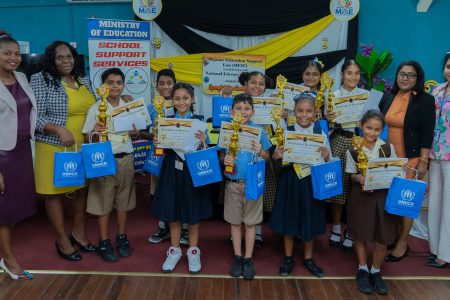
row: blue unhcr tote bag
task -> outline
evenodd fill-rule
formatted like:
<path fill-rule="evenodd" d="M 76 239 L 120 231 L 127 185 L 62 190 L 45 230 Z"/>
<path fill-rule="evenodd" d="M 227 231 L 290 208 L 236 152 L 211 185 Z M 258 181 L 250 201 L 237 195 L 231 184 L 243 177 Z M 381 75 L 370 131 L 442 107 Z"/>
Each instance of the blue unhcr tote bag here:
<path fill-rule="evenodd" d="M 245 196 L 247 200 L 257 201 L 264 192 L 265 186 L 265 159 L 258 159 L 248 164 L 245 182 Z"/>
<path fill-rule="evenodd" d="M 78 152 L 75 145 L 75 152 L 66 152 L 66 147 L 64 152 L 54 152 L 54 171 L 53 182 L 55 187 L 78 186 L 83 186 L 85 182 L 85 173 L 82 156 L 81 152 Z"/>
<path fill-rule="evenodd" d="M 311 165 L 311 175 L 313 191 L 313 197 L 318 200 L 323 200 L 343 193 L 341 163 L 342 162 L 338 159 L 332 161 L 320 164 L 315 165 Z"/>
<path fill-rule="evenodd" d="M 154 146 L 152 141 L 151 145 L 151 149 L 148 151 L 147 156 L 145 162 L 143 166 L 143 170 L 153 175 L 158 177 L 159 176 L 162 164 L 163 164 L 164 156 L 155 156 L 154 153 Z"/>
<path fill-rule="evenodd" d="M 213 106 L 212 109 L 212 126 L 217 128 L 221 126 L 221 122 L 223 121 L 230 122 L 231 120 L 231 110 L 233 98 L 229 98 L 214 96 L 212 99 Z"/>
<path fill-rule="evenodd" d="M 419 180 L 414 180 L 397 177 L 394 177 L 390 187 L 388 193 L 385 203 L 385 211 L 391 214 L 412 218 L 416 218 L 419 216 L 422 204 L 425 194 L 427 186 L 427 183 Z"/>
<path fill-rule="evenodd" d="M 222 181 L 222 177 L 220 165 L 216 147 L 209 148 L 190 153 L 185 153 L 186 162 L 195 188 L 196 187 L 203 186 L 209 184 L 217 182 Z"/>
<path fill-rule="evenodd" d="M 110 141 L 94 143 L 91 143 L 93 133 L 89 137 L 89 144 L 82 144 L 82 152 L 85 170 L 86 170 L 86 178 L 92 178 L 112 175 L 116 175 L 116 164 L 112 149 L 112 146 Z"/>

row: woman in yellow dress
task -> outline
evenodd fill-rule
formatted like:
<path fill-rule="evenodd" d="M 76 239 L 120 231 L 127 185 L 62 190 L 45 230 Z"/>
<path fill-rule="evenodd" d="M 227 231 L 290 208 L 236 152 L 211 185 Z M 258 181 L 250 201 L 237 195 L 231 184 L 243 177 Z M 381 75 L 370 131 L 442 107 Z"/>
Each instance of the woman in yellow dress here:
<path fill-rule="evenodd" d="M 43 70 L 32 76 L 30 83 L 36 96 L 38 114 L 37 118 L 35 158 L 35 180 L 37 193 L 46 196 L 46 208 L 48 216 L 57 235 L 55 246 L 58 254 L 65 259 L 73 261 L 81 260 L 81 256 L 74 246 L 85 252 L 95 252 L 96 248 L 89 243 L 85 233 L 86 209 L 86 186 L 70 187 L 57 187 L 53 186 L 54 152 L 75 151 L 80 148 L 83 141 L 82 129 L 88 110 L 96 100 L 89 79 L 81 74 L 85 70 L 79 70 L 75 65 L 75 60 L 78 55 L 76 50 L 68 43 L 61 41 L 54 41 L 46 49 L 43 61 Z M 63 202 L 66 198 L 73 199 L 74 216 L 73 229 L 68 236 L 66 231 L 63 207 Z"/>

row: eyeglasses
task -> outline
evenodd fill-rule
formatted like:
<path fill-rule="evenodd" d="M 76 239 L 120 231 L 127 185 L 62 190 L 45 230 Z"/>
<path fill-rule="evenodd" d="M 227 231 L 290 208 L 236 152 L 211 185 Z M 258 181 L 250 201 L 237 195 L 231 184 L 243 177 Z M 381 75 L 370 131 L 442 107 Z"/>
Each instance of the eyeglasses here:
<path fill-rule="evenodd" d="M 417 76 L 418 75 L 414 73 L 410 73 L 400 72 L 397 76 L 402 79 L 406 79 L 411 80 L 416 78 Z"/>

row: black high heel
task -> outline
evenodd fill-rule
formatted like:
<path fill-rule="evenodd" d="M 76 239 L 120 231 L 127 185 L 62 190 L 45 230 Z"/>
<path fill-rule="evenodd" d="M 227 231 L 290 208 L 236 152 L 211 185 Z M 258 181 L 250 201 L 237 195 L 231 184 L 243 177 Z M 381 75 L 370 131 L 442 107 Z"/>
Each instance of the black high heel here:
<path fill-rule="evenodd" d="M 437 268 L 444 268 L 446 267 L 448 263 L 446 262 L 445 262 L 441 264 L 436 261 L 436 259 L 434 259 L 426 263 L 426 266 Z"/>
<path fill-rule="evenodd" d="M 71 240 L 72 245 L 76 245 L 81 251 L 86 252 L 97 252 L 97 247 L 89 243 L 87 245 L 83 245 L 77 240 L 73 234 L 72 232 L 69 236 L 70 242 Z"/>
<path fill-rule="evenodd" d="M 385 258 L 385 262 L 397 262 L 401 261 L 404 257 L 406 257 L 409 251 L 409 247 L 407 244 L 407 248 L 405 252 L 402 256 L 398 257 L 391 254 L 387 255 Z"/>
<path fill-rule="evenodd" d="M 63 258 L 70 261 L 78 261 L 82 259 L 81 255 L 75 250 L 73 253 L 69 254 L 64 253 L 60 248 L 57 241 L 55 241 L 55 247 L 57 251 L 58 255 L 59 255 Z"/>

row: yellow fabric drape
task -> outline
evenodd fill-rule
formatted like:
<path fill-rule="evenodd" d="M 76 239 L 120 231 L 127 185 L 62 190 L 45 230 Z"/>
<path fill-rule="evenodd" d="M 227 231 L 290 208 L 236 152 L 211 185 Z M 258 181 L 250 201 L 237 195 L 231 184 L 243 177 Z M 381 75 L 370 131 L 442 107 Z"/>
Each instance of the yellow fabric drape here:
<path fill-rule="evenodd" d="M 308 43 L 334 20 L 333 16 L 329 15 L 313 23 L 287 32 L 277 37 L 252 47 L 226 52 L 229 54 L 241 54 L 266 55 L 266 68 L 270 68 L 290 56 Z M 151 69 L 158 71 L 171 65 L 179 81 L 187 82 L 198 85 L 202 84 L 202 53 L 196 54 L 169 57 L 151 58 Z"/>

